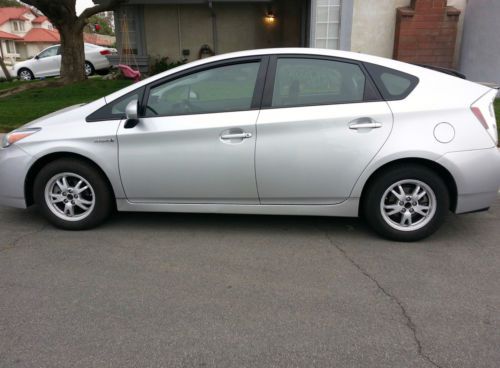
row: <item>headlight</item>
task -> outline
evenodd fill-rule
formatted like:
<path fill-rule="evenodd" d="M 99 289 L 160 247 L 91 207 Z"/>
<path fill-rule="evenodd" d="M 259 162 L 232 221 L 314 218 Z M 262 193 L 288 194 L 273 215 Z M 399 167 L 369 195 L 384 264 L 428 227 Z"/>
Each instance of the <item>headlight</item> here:
<path fill-rule="evenodd" d="M 2 148 L 6 148 L 10 146 L 18 141 L 23 139 L 41 130 L 40 128 L 25 128 L 27 129 L 23 129 L 12 131 L 12 132 L 5 135 L 2 141 Z"/>

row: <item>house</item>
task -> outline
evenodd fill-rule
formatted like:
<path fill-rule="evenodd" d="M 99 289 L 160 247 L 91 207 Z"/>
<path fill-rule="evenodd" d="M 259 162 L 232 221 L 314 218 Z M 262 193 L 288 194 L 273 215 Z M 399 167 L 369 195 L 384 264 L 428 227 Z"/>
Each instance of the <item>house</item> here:
<path fill-rule="evenodd" d="M 0 8 L 0 41 L 4 57 L 8 61 L 12 59 L 14 60 L 19 58 L 24 59 L 35 55 L 45 48 L 51 45 L 59 42 L 59 35 L 50 22 L 46 17 L 36 15 L 31 9 L 23 7 L 18 8 L 14 7 L 7 7 L 5 8 Z"/>
<path fill-rule="evenodd" d="M 5 60 L 12 64 L 17 59 L 26 59 L 35 56 L 44 49 L 54 44 L 60 43 L 60 34 L 53 26 L 46 16 L 41 16 L 34 13 L 31 9 L 23 7 L 8 7 L 4 8 L 0 8 L 0 44 Z M 84 41 L 102 46 L 112 46 L 115 41 L 114 37 L 88 33 L 84 33 Z"/>
<path fill-rule="evenodd" d="M 496 0 L 469 0 L 464 20 L 463 45 L 461 50 L 459 66 L 461 71 L 471 79 L 478 81 L 494 83 L 500 86 L 500 23 L 498 18 L 500 14 L 500 1 Z"/>
<path fill-rule="evenodd" d="M 466 0 L 272 0 L 129 0 L 115 10 L 115 25 L 118 48 L 123 60 L 132 53 L 135 57 L 128 60 L 145 61 L 149 58 L 168 57 L 171 61 L 186 60 L 191 61 L 207 55 L 247 49 L 274 47 L 313 47 L 348 50 L 415 62 L 423 62 L 450 67 L 457 65 L 459 53 Z M 106 0 L 94 0 L 98 4 Z"/>

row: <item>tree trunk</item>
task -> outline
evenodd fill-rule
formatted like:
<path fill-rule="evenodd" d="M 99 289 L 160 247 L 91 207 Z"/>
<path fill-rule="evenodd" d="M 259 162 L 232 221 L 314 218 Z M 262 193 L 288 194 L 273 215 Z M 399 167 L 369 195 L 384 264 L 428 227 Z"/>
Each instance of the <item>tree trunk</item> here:
<path fill-rule="evenodd" d="M 64 83 L 66 84 L 86 80 L 85 69 L 84 41 L 83 36 L 83 27 L 77 22 L 72 23 L 68 23 L 60 26 L 61 44 L 60 52 L 62 56 L 61 63 L 61 77 Z"/>
<path fill-rule="evenodd" d="M 7 68 L 6 67 L 4 60 L 3 47 L 1 40 L 0 42 L 0 66 L 4 74 L 7 81 L 11 81 L 12 79 L 10 74 Z"/>

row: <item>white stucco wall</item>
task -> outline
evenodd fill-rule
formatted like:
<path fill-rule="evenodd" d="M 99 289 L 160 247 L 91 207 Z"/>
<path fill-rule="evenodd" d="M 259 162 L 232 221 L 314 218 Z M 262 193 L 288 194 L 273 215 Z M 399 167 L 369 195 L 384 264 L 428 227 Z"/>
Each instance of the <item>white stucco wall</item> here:
<path fill-rule="evenodd" d="M 351 42 L 351 50 L 355 52 L 360 52 L 379 56 L 391 58 L 393 54 L 394 37 L 396 18 L 396 8 L 410 5 L 411 0 L 354 0 L 352 31 Z M 459 23 L 457 46 L 457 50 L 456 54 L 458 59 L 464 14 L 467 0 L 448 0 L 448 5 L 462 10 Z"/>

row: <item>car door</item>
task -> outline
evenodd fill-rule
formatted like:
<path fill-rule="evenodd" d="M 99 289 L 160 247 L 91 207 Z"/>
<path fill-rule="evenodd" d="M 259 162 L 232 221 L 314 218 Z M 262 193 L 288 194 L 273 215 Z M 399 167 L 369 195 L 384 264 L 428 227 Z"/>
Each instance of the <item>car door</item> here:
<path fill-rule="evenodd" d="M 118 131 L 120 169 L 123 187 L 130 202 L 181 203 L 209 203 L 258 204 L 258 199 L 255 175 L 255 150 L 256 128 L 267 61 L 258 58 L 241 59 L 200 67 L 155 83 L 147 87 L 141 104 L 142 116 L 137 126 L 128 130 L 123 122 Z"/>
<path fill-rule="evenodd" d="M 271 59 L 270 76 L 265 88 L 263 106 L 257 123 L 256 174 L 261 204 L 337 204 L 348 198 L 357 179 L 386 141 L 392 128 L 393 118 L 388 104 L 382 100 L 362 65 L 357 62 L 341 59 L 286 55 Z"/>
<path fill-rule="evenodd" d="M 59 75 L 60 71 L 60 63 L 59 46 L 53 46 L 44 50 L 39 54 L 35 58 L 33 65 L 33 71 L 36 77 L 43 77 Z"/>

